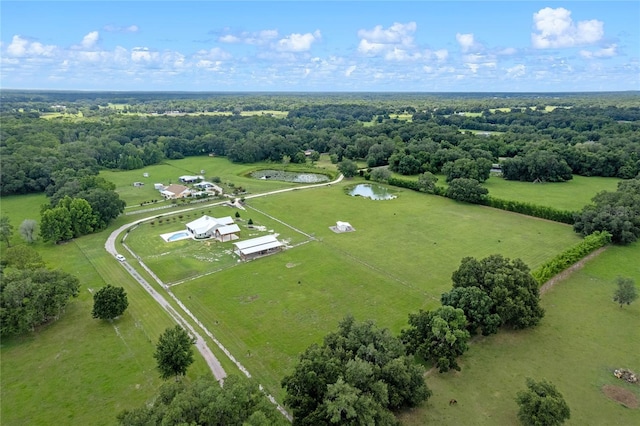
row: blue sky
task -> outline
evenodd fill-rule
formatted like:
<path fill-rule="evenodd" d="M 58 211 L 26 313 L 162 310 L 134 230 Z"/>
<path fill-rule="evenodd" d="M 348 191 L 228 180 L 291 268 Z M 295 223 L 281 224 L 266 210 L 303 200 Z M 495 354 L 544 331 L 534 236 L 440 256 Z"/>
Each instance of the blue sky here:
<path fill-rule="evenodd" d="M 0 87 L 7 89 L 45 89 L 143 91 L 290 91 L 531 92 L 640 90 L 640 1 L 575 1 L 553 2 L 527 1 L 187 1 L 1 1 L 0 6 Z"/>

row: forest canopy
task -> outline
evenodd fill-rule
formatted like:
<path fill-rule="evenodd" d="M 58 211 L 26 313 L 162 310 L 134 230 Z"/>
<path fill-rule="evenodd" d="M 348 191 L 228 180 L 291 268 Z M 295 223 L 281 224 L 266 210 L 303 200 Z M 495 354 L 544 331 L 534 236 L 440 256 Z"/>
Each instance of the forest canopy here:
<path fill-rule="evenodd" d="M 107 93 L 76 93 L 3 91 L 2 95 L 0 144 L 0 188 L 2 195 L 49 191 L 61 172 L 72 169 L 80 175 L 96 175 L 100 169 L 137 169 L 169 159 L 211 154 L 225 156 L 233 162 L 246 163 L 261 161 L 281 162 L 285 158 L 302 162 L 305 157 L 299 154 L 307 150 L 332 154 L 338 163 L 344 159 L 365 161 L 371 167 L 389 165 L 391 170 L 401 174 L 414 175 L 425 172 L 462 174 L 477 173 L 460 168 L 462 158 L 482 163 L 482 177 L 486 172 L 486 162 L 504 163 L 505 179 L 559 181 L 571 179 L 571 174 L 633 178 L 640 172 L 640 94 L 635 92 L 594 94 L 512 94 L 508 97 L 500 94 L 304 94 Z"/>

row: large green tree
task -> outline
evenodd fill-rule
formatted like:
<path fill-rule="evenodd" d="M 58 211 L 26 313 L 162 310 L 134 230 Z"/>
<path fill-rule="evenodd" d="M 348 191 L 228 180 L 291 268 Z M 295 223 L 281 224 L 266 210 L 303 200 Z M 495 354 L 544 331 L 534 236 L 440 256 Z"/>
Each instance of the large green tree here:
<path fill-rule="evenodd" d="M 166 329 L 160 337 L 154 355 L 157 362 L 157 367 L 163 379 L 174 377 L 178 380 L 180 376 L 184 376 L 188 368 L 194 361 L 193 345 L 195 341 L 182 326 L 176 325 L 175 327 Z"/>
<path fill-rule="evenodd" d="M 476 204 L 481 203 L 485 200 L 488 194 L 488 190 L 482 186 L 477 180 L 466 178 L 456 178 L 451 181 L 446 191 L 446 196 L 452 199 Z"/>
<path fill-rule="evenodd" d="M 357 167 L 356 163 L 349 159 L 345 158 L 337 165 L 338 170 L 345 176 L 343 177 L 349 178 L 355 176 L 357 173 Z"/>
<path fill-rule="evenodd" d="M 467 328 L 472 335 L 476 335 L 479 328 L 484 336 L 496 333 L 501 324 L 501 318 L 495 311 L 495 306 L 493 301 L 489 295 L 479 288 L 474 286 L 469 287 L 459 287 L 453 288 L 450 292 L 442 294 L 441 299 L 441 303 L 456 308 L 462 309 L 467 320 Z"/>
<path fill-rule="evenodd" d="M 616 280 L 617 287 L 614 293 L 613 300 L 618 303 L 619 303 L 621 308 L 625 304 L 629 305 L 638 298 L 638 292 L 634 282 L 632 278 L 626 277 L 617 277 Z"/>
<path fill-rule="evenodd" d="M 347 316 L 340 323 L 337 331 L 326 335 L 322 346 L 313 343 L 301 356 L 293 372 L 282 380 L 282 385 L 286 392 L 284 403 L 293 410 L 293 425 L 367 424 L 394 425 L 398 423 L 390 412 L 403 408 L 415 406 L 427 399 L 431 394 L 423 378 L 423 369 L 408 356 L 400 339 L 391 335 L 388 329 L 378 329 L 372 321 L 358 322 L 351 316 Z"/>
<path fill-rule="evenodd" d="M 497 314 L 500 319 L 500 324 L 510 326 L 516 329 L 521 329 L 537 325 L 544 315 L 544 310 L 540 305 L 540 301 L 538 284 L 531 274 L 528 266 L 520 259 L 513 259 L 506 258 L 499 254 L 494 254 L 479 261 L 472 257 L 466 257 L 462 259 L 460 266 L 452 275 L 453 287 L 477 287 L 491 299 L 492 305 L 488 315 Z M 477 319 L 477 315 L 473 312 L 474 304 L 459 304 L 462 309 L 471 309 L 470 316 Z M 485 326 L 486 321 L 479 325 Z M 487 313 L 482 314 L 486 317 Z"/>
<path fill-rule="evenodd" d="M 71 217 L 69 210 L 64 207 L 58 207 L 44 210 L 41 215 L 41 235 L 44 241 L 50 241 L 56 243 L 74 238 L 73 236 Z"/>
<path fill-rule="evenodd" d="M 445 305 L 433 311 L 421 311 L 416 314 L 409 314 L 409 328 L 401 331 L 401 337 L 409 352 L 417 354 L 427 360 L 433 361 L 440 372 L 446 372 L 451 369 L 461 370 L 456 358 L 468 350 L 468 342 L 470 334 L 466 329 L 467 321 L 462 310 Z"/>
<path fill-rule="evenodd" d="M 526 382 L 527 390 L 517 392 L 516 402 L 519 404 L 518 418 L 524 426 L 555 426 L 560 425 L 570 418 L 570 409 L 562 395 L 553 384 L 545 380 L 536 381 L 527 377 Z"/>
<path fill-rule="evenodd" d="M 121 287 L 115 287 L 108 284 L 94 293 L 93 298 L 94 303 L 92 313 L 93 318 L 111 320 L 118 317 L 124 313 L 128 306 L 128 299 L 125 290 Z"/>
<path fill-rule="evenodd" d="M 183 381 L 177 382 L 170 381 L 163 384 L 153 402 L 131 410 L 124 410 L 117 415 L 118 424 L 125 426 L 178 425 L 205 425 L 284 426 L 289 424 L 285 418 L 268 399 L 255 381 L 236 375 L 228 375 L 222 385 L 211 377 L 203 376 L 192 382 Z"/>

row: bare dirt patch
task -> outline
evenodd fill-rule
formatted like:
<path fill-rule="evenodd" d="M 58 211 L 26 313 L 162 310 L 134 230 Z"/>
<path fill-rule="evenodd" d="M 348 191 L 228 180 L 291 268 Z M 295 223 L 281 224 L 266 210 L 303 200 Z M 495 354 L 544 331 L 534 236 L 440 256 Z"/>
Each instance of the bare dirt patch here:
<path fill-rule="evenodd" d="M 602 388 L 603 393 L 609 398 L 623 405 L 628 408 L 635 409 L 639 406 L 638 400 L 635 394 L 631 391 L 622 387 L 613 385 L 604 385 Z"/>

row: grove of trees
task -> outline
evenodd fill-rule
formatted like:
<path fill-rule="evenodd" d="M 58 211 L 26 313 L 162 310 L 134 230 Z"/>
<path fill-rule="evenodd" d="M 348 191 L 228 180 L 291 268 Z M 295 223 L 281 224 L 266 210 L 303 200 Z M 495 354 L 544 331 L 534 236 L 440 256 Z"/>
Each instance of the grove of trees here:
<path fill-rule="evenodd" d="M 62 271 L 47 268 L 38 254 L 32 249 L 24 245 L 9 248 L 3 253 L 2 266 L 0 273 L 0 336 L 19 335 L 34 331 L 38 327 L 46 324 L 57 319 L 63 314 L 70 299 L 78 296 L 80 284 L 77 277 Z"/>
<path fill-rule="evenodd" d="M 340 323 L 336 332 L 331 332 L 325 337 L 322 345 L 313 344 L 302 353 L 292 373 L 281 380 L 286 393 L 284 402 L 292 411 L 294 425 L 312 425 L 316 426 L 333 424 L 352 425 L 363 424 L 398 425 L 392 412 L 404 408 L 416 406 L 429 398 L 431 394 L 423 378 L 424 369 L 407 355 L 405 347 L 399 338 L 392 336 L 388 329 L 380 329 L 371 321 L 357 322 L 352 316 L 347 316 Z"/>

